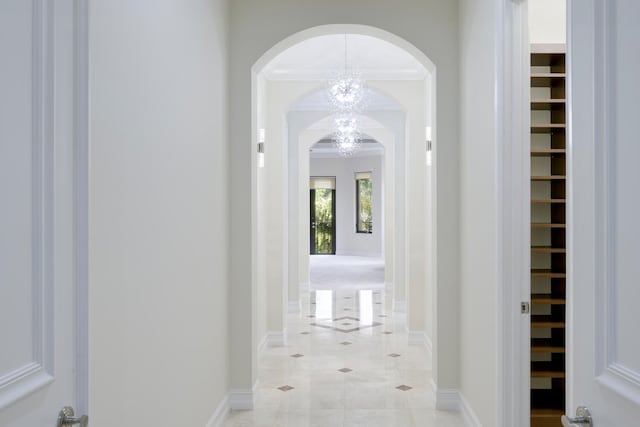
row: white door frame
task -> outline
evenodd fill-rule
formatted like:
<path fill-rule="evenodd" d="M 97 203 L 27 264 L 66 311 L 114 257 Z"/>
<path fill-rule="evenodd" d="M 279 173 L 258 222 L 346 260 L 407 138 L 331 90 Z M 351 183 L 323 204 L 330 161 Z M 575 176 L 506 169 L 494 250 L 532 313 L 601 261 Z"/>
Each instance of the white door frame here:
<path fill-rule="evenodd" d="M 530 317 L 520 312 L 520 302 L 529 302 L 530 296 L 530 186 L 529 93 L 529 65 L 528 0 L 496 0 L 496 49 L 497 57 L 496 72 L 496 116 L 498 165 L 497 178 L 499 223 L 498 258 L 500 262 L 497 300 L 499 309 L 498 316 L 497 368 L 498 376 L 497 416 L 499 426 L 529 426 L 530 404 L 529 396 L 530 380 Z"/>

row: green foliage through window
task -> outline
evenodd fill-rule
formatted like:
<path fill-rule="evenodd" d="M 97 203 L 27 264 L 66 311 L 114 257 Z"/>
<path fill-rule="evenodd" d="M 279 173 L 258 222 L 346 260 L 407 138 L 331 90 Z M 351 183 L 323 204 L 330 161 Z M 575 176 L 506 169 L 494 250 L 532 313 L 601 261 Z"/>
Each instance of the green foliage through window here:
<path fill-rule="evenodd" d="M 357 224 L 356 231 L 359 233 L 372 233 L 372 184 L 370 174 L 361 173 L 356 175 L 356 211 L 357 219 L 356 217 Z"/>

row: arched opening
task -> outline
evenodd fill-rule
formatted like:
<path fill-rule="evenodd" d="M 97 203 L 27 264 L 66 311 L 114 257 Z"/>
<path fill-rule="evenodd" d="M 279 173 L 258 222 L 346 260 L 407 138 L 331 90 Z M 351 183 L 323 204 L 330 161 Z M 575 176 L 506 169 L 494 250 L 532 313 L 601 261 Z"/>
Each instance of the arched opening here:
<path fill-rule="evenodd" d="M 253 67 L 252 108 L 253 143 L 259 152 L 252 161 L 253 199 L 252 216 L 253 286 L 256 294 L 254 330 L 255 348 L 286 344 L 286 313 L 300 311 L 300 290 L 309 286 L 309 238 L 308 219 L 301 214 L 304 202 L 308 213 L 308 149 L 328 133 L 322 123 L 330 113 L 321 98 L 332 69 L 337 68 L 330 58 L 344 55 L 341 44 L 336 47 L 334 38 L 341 41 L 346 33 L 354 45 L 370 43 L 367 49 L 361 49 L 358 61 L 374 99 L 363 114 L 381 126 L 366 131 L 385 147 L 385 186 L 388 197 L 382 229 L 385 261 L 385 284 L 393 290 L 393 311 L 407 314 L 408 340 L 413 343 L 431 343 L 435 338 L 436 295 L 435 288 L 436 267 L 435 182 L 436 153 L 435 144 L 427 146 L 427 135 L 435 141 L 435 67 L 425 55 L 405 41 L 387 32 L 370 27 L 354 25 L 331 25 L 310 29 L 294 35 L 279 43 L 262 56 Z M 364 52 L 380 52 L 382 48 L 389 55 L 368 55 Z M 321 46 L 329 65 L 322 65 Z M 264 159 L 264 168 L 258 165 L 258 156 Z M 293 58 L 303 55 L 297 64 Z"/>

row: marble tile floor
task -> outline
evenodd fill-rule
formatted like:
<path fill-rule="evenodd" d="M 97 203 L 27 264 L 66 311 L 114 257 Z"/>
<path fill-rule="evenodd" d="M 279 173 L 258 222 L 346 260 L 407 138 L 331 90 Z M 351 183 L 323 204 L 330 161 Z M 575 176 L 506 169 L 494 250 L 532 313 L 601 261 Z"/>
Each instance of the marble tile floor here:
<path fill-rule="evenodd" d="M 354 426 L 383 427 L 464 427 L 464 422 L 458 413 L 435 410 L 435 397 L 431 385 L 431 362 L 425 347 L 408 345 L 405 316 L 390 312 L 391 303 L 390 296 L 380 290 L 351 289 L 347 290 L 313 290 L 304 297 L 302 313 L 288 315 L 288 343 L 285 347 L 265 348 L 259 358 L 259 368 L 254 411 L 231 411 L 224 427 L 349 427 Z"/>

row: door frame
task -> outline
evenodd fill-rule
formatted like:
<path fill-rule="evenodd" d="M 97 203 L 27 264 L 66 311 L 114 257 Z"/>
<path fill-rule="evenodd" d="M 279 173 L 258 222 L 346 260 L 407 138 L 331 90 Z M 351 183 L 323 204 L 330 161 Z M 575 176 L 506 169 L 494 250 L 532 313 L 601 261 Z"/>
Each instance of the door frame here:
<path fill-rule="evenodd" d="M 336 205 L 336 188 L 332 188 L 332 252 L 329 254 L 320 254 L 316 253 L 313 225 L 315 222 L 315 188 L 310 188 L 309 208 L 310 228 L 309 243 L 310 255 L 336 255 Z M 329 178 L 333 178 L 335 186 L 336 181 L 336 177 L 326 177 Z"/>
<path fill-rule="evenodd" d="M 530 197 L 529 174 L 530 166 L 529 67 L 528 0 L 496 0 L 496 94 L 497 176 L 497 198 L 499 218 L 498 258 L 501 262 L 498 267 L 497 358 L 498 374 L 497 418 L 499 426 L 530 426 L 530 405 L 529 391 L 530 385 L 530 316 L 520 312 L 520 303 L 530 301 L 530 224 Z"/>

